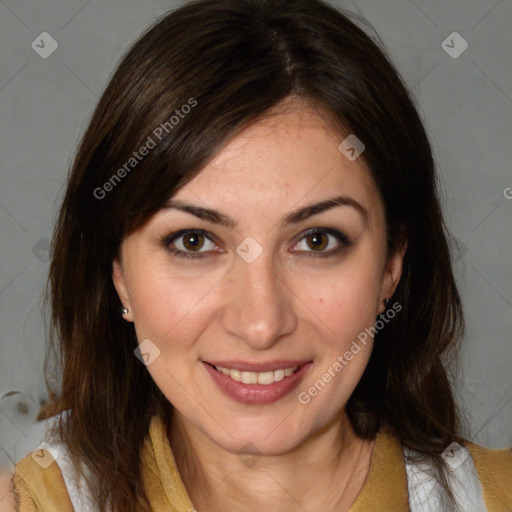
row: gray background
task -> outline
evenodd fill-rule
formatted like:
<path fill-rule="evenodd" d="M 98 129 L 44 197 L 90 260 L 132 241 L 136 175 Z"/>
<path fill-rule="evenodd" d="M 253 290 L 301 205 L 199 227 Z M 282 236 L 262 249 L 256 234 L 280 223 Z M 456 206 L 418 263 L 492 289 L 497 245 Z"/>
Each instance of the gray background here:
<path fill-rule="evenodd" d="M 512 89 L 511 0 L 362 0 L 332 3 L 360 13 L 374 26 L 418 101 L 436 153 L 447 223 L 459 248 L 455 269 L 463 298 L 468 324 L 457 385 L 472 440 L 493 448 L 512 446 L 512 376 L 511 323 L 512 293 L 511 271 L 512 207 L 511 137 Z M 158 16 L 179 3 L 166 0 L 0 0 L 0 116 L 2 128 L 0 144 L 0 461 L 17 460 L 39 444 L 40 432 L 33 422 L 39 403 L 46 397 L 42 374 L 45 332 L 40 301 L 48 270 L 48 243 L 69 163 L 80 136 L 105 85 L 123 51 Z M 455 30 L 468 43 L 468 49 L 455 59 L 440 45 Z M 31 46 L 33 41 L 42 46 L 40 33 L 47 32 L 59 43 L 56 51 L 44 60 Z M 462 49 L 461 41 L 452 37 L 446 40 L 452 52 Z"/>

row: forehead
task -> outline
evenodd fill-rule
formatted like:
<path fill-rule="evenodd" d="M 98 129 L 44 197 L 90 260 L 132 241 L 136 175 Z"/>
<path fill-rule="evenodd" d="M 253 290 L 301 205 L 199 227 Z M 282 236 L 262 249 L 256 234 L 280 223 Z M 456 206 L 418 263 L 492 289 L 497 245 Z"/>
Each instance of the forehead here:
<path fill-rule="evenodd" d="M 264 117 L 247 127 L 227 143 L 190 183 L 175 194 L 174 199 L 198 200 L 209 205 L 226 208 L 231 205 L 238 216 L 258 209 L 260 215 L 262 206 L 272 211 L 281 211 L 336 195 L 349 195 L 359 202 L 373 215 L 379 215 L 380 200 L 377 188 L 362 158 L 350 161 L 337 148 L 344 138 L 326 116 L 310 105 L 294 100 L 276 108 Z"/>

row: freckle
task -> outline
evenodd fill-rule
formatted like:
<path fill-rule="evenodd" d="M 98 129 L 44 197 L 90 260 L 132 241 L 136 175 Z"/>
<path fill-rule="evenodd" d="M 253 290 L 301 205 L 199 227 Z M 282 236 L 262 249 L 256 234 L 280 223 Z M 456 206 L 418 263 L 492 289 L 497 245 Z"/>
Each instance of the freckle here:
<path fill-rule="evenodd" d="M 321 297 L 319 300 L 319 301 L 321 305 L 324 301 Z"/>

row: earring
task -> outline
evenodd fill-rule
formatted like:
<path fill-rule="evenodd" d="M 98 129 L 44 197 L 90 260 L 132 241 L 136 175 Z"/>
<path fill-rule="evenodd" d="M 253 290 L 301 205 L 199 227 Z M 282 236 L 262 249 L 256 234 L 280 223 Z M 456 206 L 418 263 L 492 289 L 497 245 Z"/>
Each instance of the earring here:
<path fill-rule="evenodd" d="M 384 304 L 387 310 L 387 308 L 390 302 L 390 299 L 384 299 Z"/>
<path fill-rule="evenodd" d="M 129 309 L 125 307 L 122 307 L 121 311 L 123 316 L 127 314 L 129 311 Z"/>

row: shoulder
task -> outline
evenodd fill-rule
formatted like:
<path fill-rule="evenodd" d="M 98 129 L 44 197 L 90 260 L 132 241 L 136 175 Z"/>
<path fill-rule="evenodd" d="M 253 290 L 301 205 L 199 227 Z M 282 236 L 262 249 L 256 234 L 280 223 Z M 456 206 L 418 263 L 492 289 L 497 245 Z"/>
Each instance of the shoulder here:
<path fill-rule="evenodd" d="M 474 462 L 482 487 L 485 502 L 489 512 L 495 512 L 508 511 L 512 510 L 512 448 L 504 449 L 492 449 L 467 441 L 463 444 L 470 452 Z"/>
<path fill-rule="evenodd" d="M 15 512 L 16 508 L 15 495 L 13 491 L 12 485 L 13 473 L 6 471 L 0 471 L 0 511 L 5 512 Z"/>
<path fill-rule="evenodd" d="M 15 465 L 15 471 L 13 479 L 15 493 L 19 502 L 19 512 L 25 512 L 58 510 L 64 512 L 72 512 L 73 509 L 61 471 L 52 454 L 48 450 L 40 449 L 27 455 Z"/>

